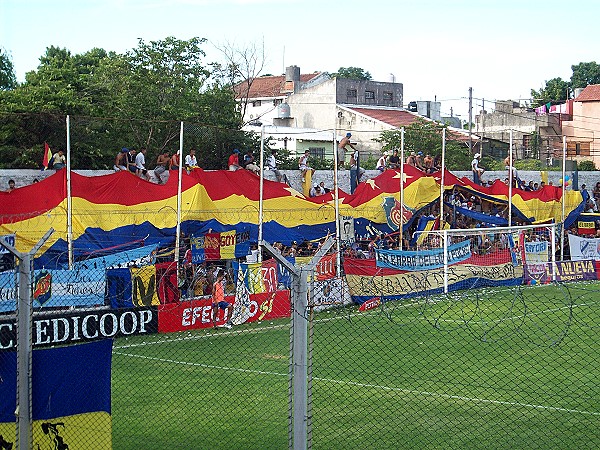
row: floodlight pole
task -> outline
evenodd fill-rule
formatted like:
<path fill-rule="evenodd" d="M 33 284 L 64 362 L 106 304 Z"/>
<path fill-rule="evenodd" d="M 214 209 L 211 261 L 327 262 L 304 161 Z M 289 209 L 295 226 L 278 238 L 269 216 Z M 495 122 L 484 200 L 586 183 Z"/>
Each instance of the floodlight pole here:
<path fill-rule="evenodd" d="M 32 447 L 31 373 L 32 363 L 32 331 L 31 266 L 33 257 L 55 230 L 51 228 L 44 235 L 38 243 L 27 253 L 21 253 L 6 242 L 4 237 L 0 237 L 0 246 L 4 247 L 19 260 L 19 293 L 17 301 L 17 394 L 16 402 L 17 406 L 15 413 L 17 424 L 16 437 L 19 450 L 28 450 Z"/>

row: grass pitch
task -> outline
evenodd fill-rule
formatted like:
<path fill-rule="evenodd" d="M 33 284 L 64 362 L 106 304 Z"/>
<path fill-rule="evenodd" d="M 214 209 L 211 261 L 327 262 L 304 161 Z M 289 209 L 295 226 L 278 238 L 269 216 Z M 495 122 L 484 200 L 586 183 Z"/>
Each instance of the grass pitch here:
<path fill-rule="evenodd" d="M 523 449 L 600 448 L 600 436 L 596 431 L 600 418 L 600 337 L 600 283 L 469 290 L 454 294 L 386 303 L 376 309 L 359 314 L 355 306 L 316 313 L 310 329 L 312 344 L 310 427 L 314 449 L 415 448 Z M 233 328 L 115 340 L 113 355 L 113 441 L 115 449 L 280 449 L 288 447 L 289 327 L 288 319 L 267 323 L 248 324 Z"/>

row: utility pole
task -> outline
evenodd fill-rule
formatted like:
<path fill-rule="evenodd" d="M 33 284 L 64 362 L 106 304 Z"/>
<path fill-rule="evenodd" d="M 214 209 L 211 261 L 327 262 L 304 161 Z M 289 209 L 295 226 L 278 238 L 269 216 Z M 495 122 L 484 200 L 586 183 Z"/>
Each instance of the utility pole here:
<path fill-rule="evenodd" d="M 472 92 L 473 90 L 471 86 L 469 89 L 469 148 L 472 154 Z"/>

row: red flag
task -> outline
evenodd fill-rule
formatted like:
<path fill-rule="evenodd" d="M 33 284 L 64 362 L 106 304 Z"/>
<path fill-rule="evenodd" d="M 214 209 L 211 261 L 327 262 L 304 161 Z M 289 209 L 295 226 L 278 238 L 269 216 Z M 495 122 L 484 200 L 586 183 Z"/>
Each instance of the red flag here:
<path fill-rule="evenodd" d="M 48 144 L 45 141 L 44 146 L 43 166 L 43 170 L 47 170 L 49 167 L 50 162 L 52 159 L 52 153 Z"/>

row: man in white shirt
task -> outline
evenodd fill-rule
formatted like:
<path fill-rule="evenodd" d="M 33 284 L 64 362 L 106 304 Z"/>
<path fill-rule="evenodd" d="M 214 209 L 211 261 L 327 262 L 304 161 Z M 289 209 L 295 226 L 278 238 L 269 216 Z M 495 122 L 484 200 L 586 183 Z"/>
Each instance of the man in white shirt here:
<path fill-rule="evenodd" d="M 473 174 L 473 180 L 475 184 L 477 184 L 481 185 L 481 175 L 485 172 L 484 168 L 480 167 L 479 166 L 479 161 L 481 156 L 478 152 L 474 156 L 474 158 L 471 163 L 472 170 Z"/>
<path fill-rule="evenodd" d="M 275 175 L 278 182 L 282 182 L 282 178 L 281 174 L 277 168 L 277 164 L 275 154 L 276 156 L 276 151 L 274 148 L 271 152 L 271 155 L 267 157 L 267 162 L 266 160 L 268 170 L 269 170 L 273 171 Z"/>
<path fill-rule="evenodd" d="M 145 154 L 147 153 L 147 149 L 146 148 L 142 148 L 138 153 L 135 160 L 136 166 L 136 174 L 140 177 L 145 178 L 149 182 L 150 178 L 145 167 Z"/>

